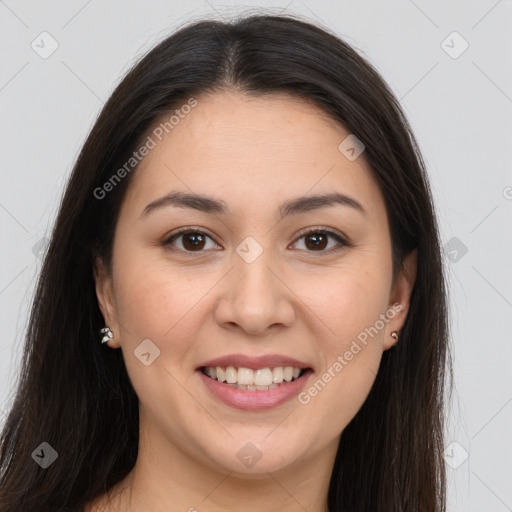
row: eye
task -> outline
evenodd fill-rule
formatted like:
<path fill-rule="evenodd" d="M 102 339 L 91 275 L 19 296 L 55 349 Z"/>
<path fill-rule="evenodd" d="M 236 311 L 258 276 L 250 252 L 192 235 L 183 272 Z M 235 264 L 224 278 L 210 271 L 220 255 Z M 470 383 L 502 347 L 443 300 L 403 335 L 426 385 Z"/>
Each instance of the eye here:
<path fill-rule="evenodd" d="M 164 241 L 163 245 L 167 247 L 168 246 L 171 251 L 179 251 L 188 253 L 195 252 L 203 252 L 202 249 L 208 249 L 206 240 L 209 239 L 213 242 L 213 239 L 208 235 L 202 231 L 188 227 L 179 230 Z M 174 241 L 180 239 L 181 239 L 181 248 L 173 248 Z M 214 243 L 218 247 L 218 245 Z"/>
<path fill-rule="evenodd" d="M 303 232 L 301 234 L 297 240 L 306 239 L 304 244 L 308 252 L 314 252 L 329 253 L 337 251 L 344 247 L 350 246 L 349 242 L 340 235 L 332 231 L 325 227 L 318 228 L 310 228 Z M 338 242 L 338 246 L 335 245 L 325 250 L 329 243 L 329 238 L 333 239 Z"/>
<path fill-rule="evenodd" d="M 179 230 L 166 239 L 163 243 L 163 245 L 173 251 L 191 254 L 204 252 L 203 249 L 219 248 L 220 246 L 214 242 L 212 238 L 204 232 L 199 229 L 191 227 L 187 227 Z M 324 227 L 309 228 L 301 233 L 297 240 L 305 239 L 306 252 L 311 252 L 330 253 L 339 250 L 343 247 L 349 247 L 350 243 L 340 235 Z M 329 239 L 335 240 L 338 244 L 331 247 L 326 250 L 329 244 Z M 213 241 L 213 247 L 207 247 L 207 239 Z M 175 248 L 175 241 L 181 240 L 180 247 Z"/>

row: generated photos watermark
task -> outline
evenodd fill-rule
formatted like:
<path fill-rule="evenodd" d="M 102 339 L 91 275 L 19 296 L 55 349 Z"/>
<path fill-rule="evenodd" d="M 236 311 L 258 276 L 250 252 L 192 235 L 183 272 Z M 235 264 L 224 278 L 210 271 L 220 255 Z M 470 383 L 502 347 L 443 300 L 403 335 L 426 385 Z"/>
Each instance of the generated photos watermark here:
<path fill-rule="evenodd" d="M 183 105 L 179 109 L 175 109 L 173 114 L 169 117 L 167 121 L 161 123 L 153 129 L 151 135 L 148 135 L 145 141 L 119 169 L 100 187 L 96 187 L 93 192 L 94 197 L 99 200 L 104 199 L 109 191 L 110 193 L 115 187 L 128 174 L 148 155 L 150 151 L 156 147 L 158 143 L 162 141 L 166 134 L 170 133 L 191 111 L 198 104 L 196 99 L 192 97 Z"/>
<path fill-rule="evenodd" d="M 395 317 L 397 313 L 403 309 L 403 304 L 395 303 L 391 308 L 387 310 L 385 314 L 381 314 L 375 322 L 373 326 L 366 328 L 358 334 L 357 339 L 353 340 L 351 346 L 342 355 L 338 355 L 334 363 L 306 390 L 299 393 L 298 398 L 299 402 L 304 405 L 308 404 L 314 396 L 324 389 L 327 384 L 338 375 L 363 348 L 359 343 L 366 347 L 368 341 L 368 337 L 373 338 L 382 330 L 389 321 Z"/>

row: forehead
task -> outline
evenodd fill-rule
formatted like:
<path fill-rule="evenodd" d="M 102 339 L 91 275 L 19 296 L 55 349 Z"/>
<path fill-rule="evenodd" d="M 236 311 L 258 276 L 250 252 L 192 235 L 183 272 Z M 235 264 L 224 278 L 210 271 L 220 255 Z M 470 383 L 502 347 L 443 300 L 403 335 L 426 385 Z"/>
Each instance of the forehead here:
<path fill-rule="evenodd" d="M 229 92 L 218 92 L 196 97 L 197 105 L 180 116 L 173 125 L 165 125 L 172 114 L 167 114 L 157 121 L 147 133 L 156 143 L 139 165 L 132 179 L 125 201 L 140 210 L 152 199 L 174 189 L 229 198 L 228 203 L 242 206 L 250 196 L 253 207 L 268 206 L 270 201 L 313 193 L 329 192 L 333 190 L 357 196 L 365 203 L 382 203 L 379 190 L 363 156 L 351 161 L 340 151 L 339 146 L 351 133 L 312 102 L 285 94 L 273 94 L 255 97 Z M 160 139 L 153 134 L 159 126 Z"/>

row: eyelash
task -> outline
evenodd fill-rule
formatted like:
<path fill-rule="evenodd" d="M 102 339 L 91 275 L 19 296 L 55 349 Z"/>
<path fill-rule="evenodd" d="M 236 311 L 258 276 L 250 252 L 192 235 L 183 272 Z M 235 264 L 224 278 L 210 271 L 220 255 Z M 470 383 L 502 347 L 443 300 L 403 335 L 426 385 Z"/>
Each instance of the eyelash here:
<path fill-rule="evenodd" d="M 338 251 L 346 247 L 352 247 L 351 243 L 345 238 L 324 226 L 313 228 L 308 228 L 298 234 L 296 241 L 308 235 L 321 233 L 333 238 L 340 244 L 338 247 L 331 248 L 327 250 L 311 251 L 306 250 L 306 252 L 313 253 L 317 252 L 321 255 L 330 254 Z M 180 235 L 187 234 L 202 234 L 213 240 L 212 237 L 200 229 L 191 226 L 189 227 L 181 228 L 165 239 L 165 241 L 161 244 L 166 247 L 172 252 L 180 252 L 192 257 L 205 252 L 204 250 L 198 251 L 188 251 L 186 250 L 173 248 L 171 242 L 180 237 Z"/>

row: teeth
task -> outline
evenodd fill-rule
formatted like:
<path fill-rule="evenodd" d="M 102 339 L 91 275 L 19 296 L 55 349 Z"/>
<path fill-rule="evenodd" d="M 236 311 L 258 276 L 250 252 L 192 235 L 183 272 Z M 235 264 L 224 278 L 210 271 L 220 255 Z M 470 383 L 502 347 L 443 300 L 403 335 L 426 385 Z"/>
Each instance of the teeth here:
<path fill-rule="evenodd" d="M 272 379 L 274 383 L 279 383 L 283 382 L 283 367 L 277 367 L 273 369 L 273 379 Z"/>
<path fill-rule="evenodd" d="M 283 373 L 284 380 L 289 382 L 290 381 L 292 380 L 293 376 L 293 367 L 285 367 Z"/>
<path fill-rule="evenodd" d="M 255 371 L 254 376 L 254 384 L 257 386 L 268 386 L 272 384 L 273 375 L 272 371 L 268 368 L 263 368 L 265 369 L 259 369 Z"/>
<path fill-rule="evenodd" d="M 302 369 L 289 366 L 285 367 L 276 367 L 272 369 L 267 367 L 255 370 L 249 368 L 241 367 L 228 366 L 226 367 L 206 367 L 203 372 L 211 378 L 220 382 L 225 382 L 232 385 L 236 388 L 252 391 L 262 391 L 275 388 L 284 382 L 289 382 L 299 377 Z"/>
<path fill-rule="evenodd" d="M 235 387 L 235 388 L 247 391 L 265 391 L 273 389 L 278 387 L 278 385 L 276 384 L 272 384 L 268 386 L 258 386 L 252 385 L 246 386 L 237 384 L 233 386 Z"/>
<path fill-rule="evenodd" d="M 249 385 L 249 386 L 254 384 L 254 370 L 242 367 L 238 369 L 238 378 L 237 380 L 238 384 Z"/>
<path fill-rule="evenodd" d="M 226 369 L 225 374 L 226 382 L 229 383 L 236 383 L 237 381 L 238 373 L 236 369 L 232 366 L 228 366 Z"/>

